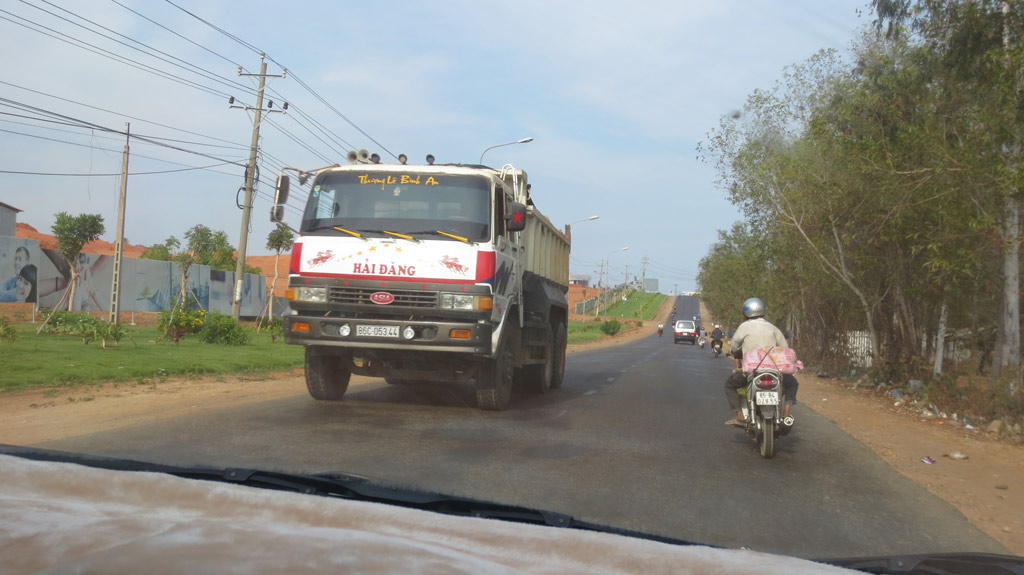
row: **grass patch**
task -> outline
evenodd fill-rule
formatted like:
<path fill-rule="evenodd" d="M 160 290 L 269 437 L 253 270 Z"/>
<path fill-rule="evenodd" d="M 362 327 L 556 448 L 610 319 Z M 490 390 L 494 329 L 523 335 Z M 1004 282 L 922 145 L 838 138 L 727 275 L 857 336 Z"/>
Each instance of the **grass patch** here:
<path fill-rule="evenodd" d="M 659 293 L 652 293 L 634 292 L 627 296 L 627 301 L 618 300 L 616 304 L 610 307 L 607 315 L 609 320 L 616 320 L 622 323 L 622 330 L 631 329 L 636 326 L 642 326 L 644 321 L 652 320 L 667 296 Z M 570 321 L 568 325 L 568 343 L 583 343 L 600 339 L 611 337 L 602 331 L 601 327 L 604 322 L 604 316 L 600 315 L 594 319 L 585 321 Z"/>
<path fill-rule="evenodd" d="M 567 339 L 569 343 L 583 343 L 607 337 L 609 337 L 599 329 L 604 321 L 569 321 L 568 328 Z"/>
<path fill-rule="evenodd" d="M 607 311 L 608 318 L 623 321 L 636 320 L 647 321 L 654 318 L 662 303 L 666 298 L 665 294 L 655 293 L 632 292 L 624 302 L 619 298 Z"/>
<path fill-rule="evenodd" d="M 152 326 L 125 326 L 135 344 L 128 343 L 114 349 L 104 349 L 95 343 L 83 346 L 81 338 L 71 336 L 35 333 L 38 325 L 23 324 L 14 326 L 18 333 L 15 342 L 0 347 L 0 390 L 10 391 L 42 387 L 74 387 L 97 382 L 126 381 L 144 385 L 165 381 L 171 377 L 202 377 L 214 374 L 243 374 L 255 378 L 261 373 L 291 369 L 303 365 L 303 347 L 272 342 L 270 335 L 249 330 L 251 338 L 249 345 L 231 346 L 201 343 L 195 336 L 184 336 L 177 345 L 169 342 L 156 342 L 161 334 Z"/>
<path fill-rule="evenodd" d="M 269 372 L 286 370 L 303 366 L 303 346 L 285 345 L 279 336 L 275 343 L 267 332 L 257 333 L 245 327 L 251 338 L 249 344 L 229 346 L 203 343 L 195 336 L 183 336 L 177 345 L 167 340 L 160 341 L 161 332 L 153 326 L 124 326 L 128 336 L 117 349 L 103 349 L 95 342 L 84 346 L 80 337 L 52 334 L 36 334 L 37 324 L 12 324 L 16 334 L 12 341 L 6 341 L 0 348 L 0 392 L 45 387 L 56 388 L 47 392 L 55 395 L 58 388 L 72 388 L 104 382 L 125 382 L 136 385 L 156 385 L 172 377 L 198 378 L 212 376 L 236 375 L 255 380 Z M 635 292 L 624 302 L 620 301 L 609 309 L 608 316 L 624 322 L 623 330 L 653 318 L 666 295 Z M 567 338 L 570 343 L 580 343 L 610 337 L 601 331 L 602 317 L 597 321 L 569 321 Z"/>

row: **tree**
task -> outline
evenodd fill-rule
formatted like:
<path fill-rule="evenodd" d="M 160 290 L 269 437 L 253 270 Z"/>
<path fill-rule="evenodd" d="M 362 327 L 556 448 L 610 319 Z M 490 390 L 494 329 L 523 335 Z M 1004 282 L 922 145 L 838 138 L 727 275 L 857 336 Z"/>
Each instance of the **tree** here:
<path fill-rule="evenodd" d="M 222 231 L 214 231 L 202 224 L 197 224 L 185 232 L 184 236 L 187 243 L 187 251 L 191 253 L 195 264 L 207 265 L 214 269 L 230 271 L 235 269 L 236 261 L 234 254 L 234 249 L 229 243 L 227 234 Z"/>
<path fill-rule="evenodd" d="M 273 311 L 272 304 L 274 291 L 278 278 L 279 262 L 280 256 L 283 251 L 290 250 L 294 242 L 294 235 L 288 227 L 278 222 L 276 227 L 269 233 L 266 245 L 266 249 L 275 251 L 275 258 L 274 275 L 270 290 L 270 296 L 268 300 L 269 311 L 268 315 L 273 321 Z"/>
<path fill-rule="evenodd" d="M 68 308 L 70 312 L 73 305 L 76 287 L 79 280 L 77 263 L 80 253 L 86 244 L 99 238 L 105 231 L 102 215 L 96 214 L 81 214 L 77 216 L 72 216 L 65 212 L 61 212 L 55 215 L 56 220 L 51 229 L 56 238 L 58 250 L 69 264 L 72 276 L 68 293 Z"/>
<path fill-rule="evenodd" d="M 171 235 L 163 244 L 155 244 L 146 248 L 141 255 L 141 258 L 150 259 L 161 261 L 172 261 L 174 254 L 180 247 L 180 243 L 178 239 Z"/>
<path fill-rule="evenodd" d="M 1009 367 L 1018 375 L 1021 349 L 1019 297 L 1020 281 L 1021 204 L 1024 199 L 1024 187 L 1020 182 L 1024 167 L 1024 98 L 1022 88 L 1021 67 L 1024 62 L 1024 45 L 1019 40 L 1024 30 L 1024 14 L 1005 0 L 873 0 L 872 5 L 878 17 L 875 24 L 890 36 L 914 34 L 929 51 L 940 58 L 949 73 L 942 79 L 947 93 L 970 104 L 974 135 L 989 142 L 981 155 L 1000 160 L 993 173 L 998 175 L 992 185 L 986 188 L 989 204 L 999 204 L 995 212 L 1001 214 L 1002 289 L 999 340 L 993 365 L 993 375 L 1003 367 Z M 1015 381 L 1011 386 L 1011 393 L 1017 393 Z"/>

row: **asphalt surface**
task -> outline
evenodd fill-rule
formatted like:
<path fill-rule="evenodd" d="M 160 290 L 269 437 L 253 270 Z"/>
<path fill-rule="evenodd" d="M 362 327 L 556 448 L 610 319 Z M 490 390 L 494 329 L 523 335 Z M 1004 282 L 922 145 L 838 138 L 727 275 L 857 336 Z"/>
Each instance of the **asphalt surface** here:
<path fill-rule="evenodd" d="M 381 381 L 352 387 L 342 402 L 318 402 L 305 395 L 211 411 L 46 443 L 42 447 L 170 463 L 310 472 L 343 471 L 423 489 L 567 513 L 584 520 L 706 544 L 753 549 L 812 558 L 966 551 L 1008 553 L 1005 548 L 975 528 L 954 508 L 890 468 L 870 450 L 803 405 L 795 405 L 796 431 L 778 441 L 774 459 L 762 460 L 754 443 L 741 431 L 722 424 L 730 415 L 722 385 L 732 366 L 729 358 L 714 359 L 708 348 L 673 343 L 670 328 L 661 339 L 655 335 L 618 346 L 568 355 L 564 388 L 541 395 L 516 393 L 507 412 L 478 411 L 472 385 L 390 386 Z M 697 316 L 697 298 L 678 298 L 677 318 Z"/>

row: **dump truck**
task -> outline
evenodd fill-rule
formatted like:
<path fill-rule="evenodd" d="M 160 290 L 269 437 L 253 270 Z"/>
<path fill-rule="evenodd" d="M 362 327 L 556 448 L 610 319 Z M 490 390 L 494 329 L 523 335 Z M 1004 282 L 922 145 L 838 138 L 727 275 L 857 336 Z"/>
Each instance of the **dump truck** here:
<path fill-rule="evenodd" d="M 559 230 L 536 208 L 525 172 L 510 165 L 497 169 L 481 165 L 434 164 L 430 156 L 426 164 L 384 164 L 364 151 L 349 154 L 349 163 L 306 171 L 286 167 L 278 177 L 271 220 L 283 224 L 293 171 L 306 198 L 291 256 L 287 293 L 290 310 L 283 320 L 285 343 L 305 346 L 305 379 L 310 396 L 318 400 L 342 400 L 352 374 L 381 377 L 393 385 L 425 385 L 442 382 L 473 382 L 478 408 L 505 411 L 514 388 L 543 393 L 561 386 L 564 377 L 568 311 L 569 229 Z"/>

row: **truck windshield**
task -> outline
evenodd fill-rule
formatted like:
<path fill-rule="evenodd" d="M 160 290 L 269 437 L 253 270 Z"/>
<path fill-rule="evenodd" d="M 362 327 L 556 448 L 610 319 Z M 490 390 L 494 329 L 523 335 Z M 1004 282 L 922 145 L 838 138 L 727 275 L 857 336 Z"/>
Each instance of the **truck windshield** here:
<path fill-rule="evenodd" d="M 302 220 L 301 231 L 307 233 L 338 227 L 353 231 L 370 233 L 380 230 L 401 233 L 411 233 L 438 230 L 456 234 L 474 241 L 486 240 L 489 236 L 491 184 L 486 178 L 473 176 L 414 173 L 376 172 L 368 170 L 357 172 L 329 173 L 314 183 Z"/>

